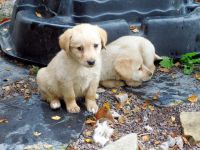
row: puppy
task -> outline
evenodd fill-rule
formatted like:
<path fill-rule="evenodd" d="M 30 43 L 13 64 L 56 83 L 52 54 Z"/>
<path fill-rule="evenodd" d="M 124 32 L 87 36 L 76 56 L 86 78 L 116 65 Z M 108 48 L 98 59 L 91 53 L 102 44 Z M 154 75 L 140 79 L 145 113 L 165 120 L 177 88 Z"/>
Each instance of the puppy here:
<path fill-rule="evenodd" d="M 110 88 L 122 86 L 126 83 L 127 85 L 136 87 L 142 84 L 142 82 L 150 80 L 155 70 L 154 60 L 157 59 L 162 59 L 155 53 L 155 49 L 152 43 L 148 40 L 142 37 L 136 36 L 124 36 L 107 45 L 106 49 L 107 50 L 102 52 L 103 64 L 101 65 L 103 65 L 101 73 L 101 80 L 100 84 L 105 87 Z"/>
<path fill-rule="evenodd" d="M 76 102 L 76 97 L 85 97 L 85 102 L 87 110 L 94 113 L 99 109 L 95 101 L 96 91 L 99 84 L 101 67 L 101 50 L 105 45 L 107 41 L 107 32 L 100 27 L 88 24 L 81 24 L 65 31 L 59 38 L 59 44 L 62 50 L 54 57 L 47 67 L 40 69 L 37 75 L 37 82 L 39 90 L 42 96 L 46 101 L 50 103 L 50 107 L 53 109 L 57 109 L 61 106 L 60 101 L 61 98 L 64 99 L 66 106 L 67 111 L 71 113 L 79 113 L 80 109 Z"/>

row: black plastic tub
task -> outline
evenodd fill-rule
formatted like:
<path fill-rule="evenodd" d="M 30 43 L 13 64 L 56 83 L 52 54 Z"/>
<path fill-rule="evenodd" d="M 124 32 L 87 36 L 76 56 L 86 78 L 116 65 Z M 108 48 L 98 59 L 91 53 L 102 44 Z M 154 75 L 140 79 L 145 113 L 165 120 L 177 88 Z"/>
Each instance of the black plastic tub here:
<path fill-rule="evenodd" d="M 131 34 L 140 35 L 145 37 L 152 41 L 156 48 L 157 53 L 162 56 L 168 56 L 177 57 L 184 53 L 194 51 L 200 52 L 200 5 L 192 0 L 123 0 L 16 0 L 14 7 L 12 17 L 10 22 L 6 22 L 0 25 L 0 42 L 1 48 L 6 54 L 35 64 L 46 65 L 59 50 L 58 41 L 58 37 L 64 30 L 73 26 L 76 24 L 85 22 L 99 25 L 107 30 L 109 36 L 108 38 L 110 42 L 121 36 Z M 140 32 L 132 32 L 129 27 L 132 26 L 137 27 Z"/>

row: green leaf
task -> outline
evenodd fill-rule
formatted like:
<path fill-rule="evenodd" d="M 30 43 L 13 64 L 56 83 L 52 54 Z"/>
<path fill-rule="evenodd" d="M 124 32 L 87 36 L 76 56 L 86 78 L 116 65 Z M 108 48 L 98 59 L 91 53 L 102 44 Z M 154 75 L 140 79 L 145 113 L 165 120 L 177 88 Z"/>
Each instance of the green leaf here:
<path fill-rule="evenodd" d="M 174 66 L 173 59 L 168 57 L 163 57 L 162 62 L 161 60 L 159 64 L 161 64 L 159 65 L 165 68 L 170 69 Z"/>
<path fill-rule="evenodd" d="M 181 62 L 184 63 L 189 63 L 191 59 L 192 61 L 193 57 L 198 55 L 198 53 L 196 52 L 190 52 L 192 53 L 187 53 L 182 55 L 180 59 Z"/>
<path fill-rule="evenodd" d="M 184 65 L 184 71 L 183 69 L 184 74 L 188 75 L 192 74 L 193 70 L 194 70 L 194 66 L 192 65 Z"/>

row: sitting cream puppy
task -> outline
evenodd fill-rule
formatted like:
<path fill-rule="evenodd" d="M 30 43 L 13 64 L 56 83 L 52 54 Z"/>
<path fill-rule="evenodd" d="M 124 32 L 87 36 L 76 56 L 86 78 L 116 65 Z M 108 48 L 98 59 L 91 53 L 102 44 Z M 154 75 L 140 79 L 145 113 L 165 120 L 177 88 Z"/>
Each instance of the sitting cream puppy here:
<path fill-rule="evenodd" d="M 76 26 L 71 29 L 66 30 L 59 38 L 59 44 L 62 50 L 54 57 L 47 67 L 40 69 L 37 75 L 37 81 L 39 90 L 43 98 L 48 102 L 49 102 L 52 109 L 56 109 L 60 107 L 60 99 L 63 98 L 65 102 L 68 112 L 73 113 L 79 113 L 80 109 L 76 102 L 76 97 L 85 97 L 86 105 L 88 111 L 95 113 L 98 109 L 95 99 L 96 95 L 96 91 L 99 84 L 101 67 L 101 50 L 105 45 L 107 41 L 107 33 L 102 29 L 100 27 L 88 24 L 81 24 Z"/>
<path fill-rule="evenodd" d="M 134 86 L 135 87 L 141 85 L 143 81 L 146 81 L 150 80 L 155 70 L 154 60 L 156 59 L 160 59 L 160 57 L 155 53 L 155 49 L 152 43 L 148 40 L 142 37 L 136 36 L 124 36 L 120 38 L 111 43 L 106 46 L 106 51 L 102 51 L 102 63 L 101 80 L 100 84 L 105 87 L 110 88 L 122 86 L 126 85 L 125 84 L 125 83 L 130 86 Z"/>

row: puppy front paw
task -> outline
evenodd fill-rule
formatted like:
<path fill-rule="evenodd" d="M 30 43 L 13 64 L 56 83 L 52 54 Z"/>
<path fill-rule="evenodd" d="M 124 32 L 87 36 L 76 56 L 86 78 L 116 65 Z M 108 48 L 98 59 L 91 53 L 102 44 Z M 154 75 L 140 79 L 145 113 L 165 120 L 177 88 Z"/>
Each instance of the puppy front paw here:
<path fill-rule="evenodd" d="M 79 113 L 80 112 L 80 108 L 76 103 L 73 103 L 69 104 L 65 107 L 67 107 L 67 111 L 71 113 Z"/>
<path fill-rule="evenodd" d="M 95 100 L 87 100 L 86 103 L 86 107 L 89 112 L 91 112 L 95 114 L 98 110 L 98 105 L 97 105 Z"/>
<path fill-rule="evenodd" d="M 56 100 L 54 100 L 50 102 L 50 105 L 51 109 L 57 109 L 61 107 L 60 101 Z"/>

